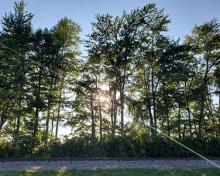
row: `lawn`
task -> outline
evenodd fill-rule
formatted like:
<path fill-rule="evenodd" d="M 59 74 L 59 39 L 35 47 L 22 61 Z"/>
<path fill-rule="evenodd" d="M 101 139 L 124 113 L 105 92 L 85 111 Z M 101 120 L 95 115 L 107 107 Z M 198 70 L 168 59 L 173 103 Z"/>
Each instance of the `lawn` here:
<path fill-rule="evenodd" d="M 48 171 L 12 171 L 0 172 L 0 176 L 219 176 L 220 174 L 220 169 L 204 169 L 184 170 L 177 170 L 169 169 L 171 170 L 165 169 L 113 169 L 109 170 L 92 170 L 72 171 L 66 171 L 62 170 L 54 171 L 56 170 Z"/>

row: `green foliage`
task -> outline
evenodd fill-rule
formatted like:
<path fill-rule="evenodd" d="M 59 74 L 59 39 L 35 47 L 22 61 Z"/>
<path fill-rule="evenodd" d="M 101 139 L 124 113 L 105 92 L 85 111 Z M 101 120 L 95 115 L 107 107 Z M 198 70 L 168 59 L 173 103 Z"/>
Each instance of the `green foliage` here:
<path fill-rule="evenodd" d="M 114 17 L 108 14 L 104 15 L 97 15 L 92 25 L 92 31 L 85 42 L 88 52 L 88 58 L 79 58 L 80 26 L 67 17 L 60 19 L 52 29 L 33 29 L 32 24 L 33 15 L 25 10 L 26 5 L 23 0 L 14 4 L 14 12 L 5 15 L 2 19 L 2 29 L 0 33 L 0 142 L 0 156 L 5 157 L 172 157 L 185 157 L 193 155 L 179 146 L 159 136 L 157 132 L 146 127 L 149 125 L 173 138 L 177 139 L 202 154 L 209 156 L 219 156 L 220 119 L 219 115 L 220 107 L 214 104 L 213 97 L 219 96 L 220 80 L 219 68 L 220 60 L 220 23 L 215 19 L 193 28 L 192 34 L 187 36 L 185 42 L 176 41 L 167 36 L 166 32 L 170 19 L 162 9 L 157 8 L 156 4 L 147 4 L 143 7 L 135 9 L 130 12 L 125 11 L 120 15 Z M 61 139 L 58 131 L 66 127 L 71 127 L 71 133 Z"/>
<path fill-rule="evenodd" d="M 127 135 L 122 137 L 118 136 L 112 137 L 113 136 L 104 137 L 100 140 L 89 137 L 77 137 L 69 139 L 62 143 L 56 142 L 52 144 L 42 145 L 37 146 L 33 148 L 31 143 L 28 143 L 28 139 L 25 141 L 19 141 L 16 147 L 13 146 L 9 143 L 2 143 L 0 157 L 4 158 L 13 157 L 44 157 L 59 157 L 82 158 L 124 158 L 128 157 L 141 158 L 154 157 L 158 158 L 175 157 L 198 157 L 194 155 L 194 154 L 178 145 L 170 140 L 158 137 L 153 139 L 147 138 L 147 134 L 142 134 L 142 136 L 138 139 L 131 135 Z M 179 141 L 194 150 L 203 155 L 207 157 L 220 157 L 220 139 L 202 139 L 186 138 Z"/>

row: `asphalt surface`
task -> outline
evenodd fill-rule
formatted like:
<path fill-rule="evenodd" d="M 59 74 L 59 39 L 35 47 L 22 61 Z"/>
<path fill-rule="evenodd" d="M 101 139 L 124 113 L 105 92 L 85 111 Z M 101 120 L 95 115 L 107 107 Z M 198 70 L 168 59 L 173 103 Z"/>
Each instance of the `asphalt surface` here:
<path fill-rule="evenodd" d="M 83 161 L 73 160 L 71 161 L 10 161 L 0 162 L 0 171 L 11 170 L 37 170 L 66 169 L 71 170 L 92 169 L 103 169 L 124 168 L 148 168 L 146 169 L 155 168 L 159 168 L 163 169 L 170 168 L 187 169 L 202 168 L 211 168 L 215 167 L 206 161 L 202 160 L 131 160 L 127 161 L 123 160 L 85 160 Z M 220 160 L 211 160 L 214 162 L 219 165 L 220 165 Z"/>

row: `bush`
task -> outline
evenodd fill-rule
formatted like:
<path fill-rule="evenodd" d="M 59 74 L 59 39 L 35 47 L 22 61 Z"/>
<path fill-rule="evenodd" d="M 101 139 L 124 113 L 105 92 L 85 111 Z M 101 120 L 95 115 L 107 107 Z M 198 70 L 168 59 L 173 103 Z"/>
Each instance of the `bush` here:
<path fill-rule="evenodd" d="M 32 149 L 30 144 L 28 138 L 22 139 L 24 140 L 19 140 L 17 145 L 13 147 L 10 143 L 4 142 L 0 143 L 0 158 L 11 157 L 69 157 L 92 158 L 96 157 L 101 158 L 106 157 L 110 158 L 131 157 L 193 157 L 196 155 L 175 143 L 167 139 L 157 137 L 157 138 L 150 139 L 146 140 L 144 137 L 140 138 L 136 138 L 131 135 L 126 135 L 124 136 L 114 136 L 116 137 L 109 136 L 105 136 L 102 140 L 94 139 L 88 136 L 82 137 L 75 137 L 71 139 L 67 139 L 64 143 L 59 142 L 55 142 L 51 144 L 36 146 Z M 191 138 L 185 138 L 179 141 L 181 142 L 199 153 L 208 157 L 220 157 L 220 139 L 210 139 L 210 140 Z"/>

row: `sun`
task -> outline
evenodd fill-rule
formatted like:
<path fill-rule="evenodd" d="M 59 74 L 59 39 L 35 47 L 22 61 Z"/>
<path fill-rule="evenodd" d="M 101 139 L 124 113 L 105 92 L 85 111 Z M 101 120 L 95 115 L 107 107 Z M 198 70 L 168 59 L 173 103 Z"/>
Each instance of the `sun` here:
<path fill-rule="evenodd" d="M 101 102 L 105 102 L 106 101 L 106 97 L 102 96 L 99 96 L 100 103 Z"/>

